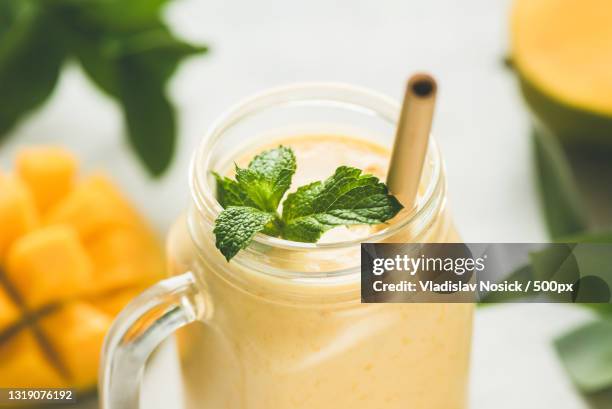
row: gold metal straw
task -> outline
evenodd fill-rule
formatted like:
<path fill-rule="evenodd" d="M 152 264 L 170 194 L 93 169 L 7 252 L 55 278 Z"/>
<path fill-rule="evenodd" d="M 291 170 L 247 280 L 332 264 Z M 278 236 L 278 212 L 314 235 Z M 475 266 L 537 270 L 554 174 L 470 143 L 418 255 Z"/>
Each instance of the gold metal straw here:
<path fill-rule="evenodd" d="M 397 197 L 407 210 L 413 209 L 416 205 L 419 186 L 426 156 L 432 122 L 437 90 L 437 85 L 433 77 L 427 74 L 421 73 L 414 75 L 408 80 L 392 153 L 387 180 L 387 184 L 391 193 Z"/>

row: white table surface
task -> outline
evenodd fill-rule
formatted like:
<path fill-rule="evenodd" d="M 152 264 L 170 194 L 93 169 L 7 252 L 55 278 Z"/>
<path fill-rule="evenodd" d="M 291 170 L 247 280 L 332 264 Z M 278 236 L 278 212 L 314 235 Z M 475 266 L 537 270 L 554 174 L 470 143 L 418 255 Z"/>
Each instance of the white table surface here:
<path fill-rule="evenodd" d="M 204 58 L 192 59 L 181 68 L 171 83 L 170 93 L 180 112 L 181 141 L 173 169 L 160 181 L 150 180 L 125 148 L 119 112 L 113 102 L 97 93 L 74 66 L 67 69 L 51 101 L 14 132 L 16 136 L 0 149 L 0 165 L 7 167 L 15 150 L 26 143 L 62 143 L 78 153 L 88 169 L 101 167 L 109 170 L 124 189 L 157 226 L 161 236 L 188 201 L 187 168 L 190 155 L 213 118 L 243 97 L 266 88 L 297 81 L 342 81 L 369 87 L 400 99 L 406 76 L 416 70 L 429 70 L 439 79 L 440 91 L 434 131 L 446 160 L 449 183 L 449 203 L 459 229 L 466 241 L 537 242 L 546 239 L 533 182 L 528 119 L 511 72 L 504 68 L 502 61 L 506 53 L 509 0 L 436 0 L 418 1 L 312 0 L 299 2 L 278 0 L 177 0 L 166 12 L 174 30 L 193 40 L 208 43 L 213 51 Z M 589 317 L 586 312 L 570 307 L 550 305 L 511 305 L 478 310 L 475 323 L 470 408 L 577 409 L 589 407 L 572 388 L 550 346 L 550 339 Z M 172 344 L 166 346 L 147 374 L 143 395 L 143 408 L 173 408 L 181 395 Z"/>

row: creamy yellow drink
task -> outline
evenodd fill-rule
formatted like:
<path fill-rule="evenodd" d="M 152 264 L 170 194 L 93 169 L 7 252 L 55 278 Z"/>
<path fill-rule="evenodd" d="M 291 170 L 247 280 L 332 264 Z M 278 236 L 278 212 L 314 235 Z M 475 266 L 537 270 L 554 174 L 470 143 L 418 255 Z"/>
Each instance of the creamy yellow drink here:
<path fill-rule="evenodd" d="M 319 243 L 294 243 L 274 238 L 260 237 L 228 263 L 216 248 L 210 228 L 214 215 L 193 209 L 189 217 L 179 220 L 168 239 L 172 275 L 193 271 L 201 286 L 206 304 L 206 315 L 201 323 L 192 324 L 178 332 L 186 404 L 189 409 L 465 409 L 473 306 L 469 304 L 360 304 L 359 241 L 417 242 L 445 242 L 458 240 L 446 210 L 443 182 L 435 202 L 424 197 L 420 205 L 424 210 L 415 215 L 405 209 L 386 226 L 338 227 L 325 233 Z M 280 144 L 291 147 L 296 154 L 297 168 L 290 191 L 307 183 L 328 178 L 338 166 L 349 165 L 384 179 L 390 154 L 385 147 L 360 139 L 330 135 L 308 135 L 271 141 L 238 151 L 215 170 L 230 175 L 234 161 L 244 167 L 255 154 Z M 421 194 L 427 193 L 425 180 Z"/>

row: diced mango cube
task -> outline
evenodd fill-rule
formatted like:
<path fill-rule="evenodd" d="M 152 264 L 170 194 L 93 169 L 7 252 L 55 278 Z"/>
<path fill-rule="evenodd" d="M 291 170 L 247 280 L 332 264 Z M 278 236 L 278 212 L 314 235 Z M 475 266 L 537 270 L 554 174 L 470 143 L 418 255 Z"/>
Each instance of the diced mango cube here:
<path fill-rule="evenodd" d="M 67 226 L 52 226 L 39 229 L 24 236 L 17 240 L 7 254 L 6 267 L 6 274 L 28 306 L 34 308 L 50 303 L 78 295 L 84 290 L 91 280 L 93 269 L 92 263 L 87 254 L 74 229 Z"/>
<path fill-rule="evenodd" d="M 20 319 L 20 314 L 19 310 L 4 288 L 0 287 L 0 333 L 5 329 L 15 323 Z"/>
<path fill-rule="evenodd" d="M 92 290 L 98 292 L 112 290 L 140 284 L 147 284 L 161 278 L 164 268 L 164 262 L 160 246 L 151 234 L 123 228 L 116 228 L 108 231 L 95 237 L 86 244 L 87 251 L 94 264 L 94 278 L 92 282 L 96 286 Z"/>
<path fill-rule="evenodd" d="M 33 195 L 38 208 L 41 213 L 48 209 L 69 193 L 73 186 L 77 167 L 77 160 L 72 154 L 62 149 L 54 147 L 36 147 L 22 150 L 17 156 L 16 163 L 16 170 L 17 174 L 29 187 Z"/>
<path fill-rule="evenodd" d="M 100 355 L 103 343 L 104 337 L 112 322 L 112 317 L 84 302 L 74 302 L 63 307 L 59 310 L 42 319 L 40 324 L 43 332 L 53 349 L 58 354 L 61 361 L 69 373 L 73 384 L 78 390 L 96 383 Z"/>
<path fill-rule="evenodd" d="M 15 178 L 8 176 L 0 175 L 0 262 L 7 250 L 14 240 L 35 228 L 38 223 L 38 216 L 32 195 L 23 183 Z"/>
<path fill-rule="evenodd" d="M 67 387 L 66 383 L 59 372 L 50 362 L 32 331 L 26 330 L 18 333 L 0 344 L 0 387 L 7 388 L 38 388 Z"/>
<path fill-rule="evenodd" d="M 77 231 L 82 239 L 86 240 L 108 228 L 120 226 L 134 226 L 140 222 L 140 218 L 118 191 L 114 185 L 103 175 L 93 175 L 75 187 L 70 194 L 49 211 L 44 220 L 46 224 L 67 224 L 73 226 Z"/>

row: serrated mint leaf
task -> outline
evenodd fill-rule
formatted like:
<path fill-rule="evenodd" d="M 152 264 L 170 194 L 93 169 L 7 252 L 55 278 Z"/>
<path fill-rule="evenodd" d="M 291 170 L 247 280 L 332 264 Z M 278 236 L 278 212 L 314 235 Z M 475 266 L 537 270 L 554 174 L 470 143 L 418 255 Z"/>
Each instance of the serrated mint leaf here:
<path fill-rule="evenodd" d="M 251 207 L 241 206 L 230 206 L 222 211 L 217 219 L 213 232 L 216 238 L 216 246 L 228 261 L 236 255 L 241 250 L 247 247 L 256 233 L 263 231 L 266 226 L 274 221 L 275 215 Z"/>
<path fill-rule="evenodd" d="M 217 199 L 221 205 L 221 206 L 225 208 L 229 206 L 242 206 L 257 207 L 250 199 L 237 182 L 229 178 L 221 176 L 215 172 L 212 172 L 216 180 L 217 189 Z"/>
<path fill-rule="evenodd" d="M 337 226 L 360 224 L 377 224 L 385 222 L 395 216 L 403 207 L 396 198 L 389 194 L 387 187 L 372 175 L 362 174 L 361 170 L 354 168 L 343 166 L 337 169 L 333 176 L 322 182 L 315 182 L 301 188 L 288 196 L 283 205 L 283 214 L 282 219 L 284 223 L 282 235 L 285 239 L 304 242 L 316 242 L 324 232 Z"/>
<path fill-rule="evenodd" d="M 296 169 L 296 161 L 293 151 L 287 147 L 280 146 L 279 148 L 268 150 L 256 156 L 250 163 L 247 169 L 236 167 L 236 179 L 241 188 L 255 205 L 261 210 L 271 212 L 275 212 L 282 198 L 291 185 L 292 177 Z"/>
<path fill-rule="evenodd" d="M 288 195 L 283 204 L 282 218 L 276 211 L 280 201 L 290 186 L 292 177 L 296 169 L 295 157 L 291 148 L 281 147 L 266 151 L 254 158 L 246 169 L 236 167 L 236 181 L 214 173 L 217 183 L 217 198 L 225 209 L 217 219 L 214 231 L 217 245 L 228 261 L 242 249 L 247 247 L 257 232 L 301 242 L 316 242 L 324 232 L 336 226 L 360 224 L 376 224 L 385 222 L 395 216 L 403 207 L 397 199 L 389 194 L 386 185 L 373 175 L 363 174 L 361 170 L 344 166 L 337 168 L 333 176 L 322 182 L 315 182 L 297 189 L 297 191 Z"/>

